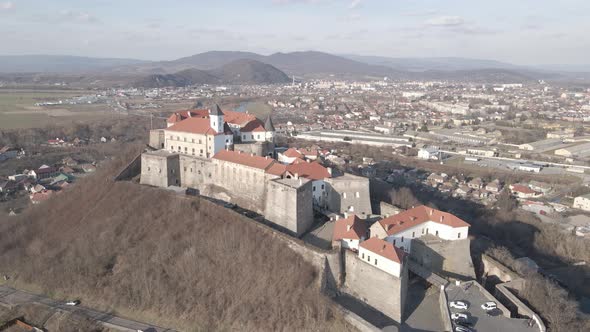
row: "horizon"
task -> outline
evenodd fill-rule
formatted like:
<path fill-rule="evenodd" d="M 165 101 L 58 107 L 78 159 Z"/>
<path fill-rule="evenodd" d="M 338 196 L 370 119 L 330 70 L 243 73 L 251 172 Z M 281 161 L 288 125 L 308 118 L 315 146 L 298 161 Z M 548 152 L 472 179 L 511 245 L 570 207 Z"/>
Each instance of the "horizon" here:
<path fill-rule="evenodd" d="M 397 58 L 456 58 L 490 60 L 519 65 L 589 65 L 585 55 L 590 51 L 590 40 L 585 33 L 590 27 L 585 15 L 590 9 L 590 3 L 579 0 L 567 0 L 567 4 L 544 1 L 525 0 L 515 3 L 502 0 L 492 4 L 482 3 L 475 6 L 464 0 L 453 0 L 440 4 L 433 0 L 389 2 L 385 3 L 368 0 L 260 0 L 244 3 L 227 0 L 216 2 L 173 0 L 165 7 L 155 0 L 131 0 L 121 3 L 111 0 L 97 0 L 80 3 L 70 0 L 57 0 L 50 5 L 40 6 L 36 0 L 0 1 L 0 29 L 6 32 L 0 36 L 4 55 L 64 55 L 106 58 L 122 58 L 155 61 L 166 61 L 214 50 L 252 52 L 264 55 L 312 50 L 337 55 L 348 54 Z"/>

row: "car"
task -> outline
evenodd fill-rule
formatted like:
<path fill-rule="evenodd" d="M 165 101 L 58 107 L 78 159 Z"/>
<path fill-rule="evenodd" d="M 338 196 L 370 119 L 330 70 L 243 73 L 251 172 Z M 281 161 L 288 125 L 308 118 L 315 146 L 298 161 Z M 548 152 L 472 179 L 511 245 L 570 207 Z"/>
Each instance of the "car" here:
<path fill-rule="evenodd" d="M 452 313 L 451 315 L 451 319 L 454 320 L 467 320 L 468 318 L 467 314 L 465 313 Z"/>
<path fill-rule="evenodd" d="M 233 203 L 225 203 L 224 206 L 226 208 L 233 209 L 237 207 L 237 205 Z"/>
<path fill-rule="evenodd" d="M 73 300 L 71 301 L 67 301 L 65 304 L 65 305 L 70 306 L 76 306 L 80 304 L 80 301 L 78 300 Z"/>
<path fill-rule="evenodd" d="M 486 311 L 490 311 L 495 309 L 497 308 L 497 304 L 495 302 L 491 301 L 487 302 L 485 302 L 485 303 L 481 305 L 481 308 Z"/>
<path fill-rule="evenodd" d="M 465 310 L 469 307 L 467 303 L 463 301 L 452 301 L 448 303 L 451 308 L 461 309 L 459 310 Z"/>
<path fill-rule="evenodd" d="M 474 331 L 470 328 L 465 326 L 457 325 L 454 330 L 456 332 L 471 332 Z"/>

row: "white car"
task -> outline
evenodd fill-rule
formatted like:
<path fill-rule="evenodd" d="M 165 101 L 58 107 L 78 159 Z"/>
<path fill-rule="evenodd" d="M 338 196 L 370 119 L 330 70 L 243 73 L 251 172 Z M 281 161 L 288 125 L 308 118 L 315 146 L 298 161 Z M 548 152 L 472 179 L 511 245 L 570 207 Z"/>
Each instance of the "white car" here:
<path fill-rule="evenodd" d="M 74 301 L 69 301 L 65 303 L 65 305 L 70 306 L 76 306 L 80 304 L 80 301 L 78 300 L 72 300 Z"/>
<path fill-rule="evenodd" d="M 463 313 L 455 313 L 451 314 L 451 319 L 454 320 L 467 320 L 468 318 L 467 314 Z"/>
<path fill-rule="evenodd" d="M 451 308 L 461 309 L 459 310 L 464 310 L 468 309 L 468 304 L 462 301 L 452 301 L 448 303 Z"/>
<path fill-rule="evenodd" d="M 489 302 L 487 302 L 481 305 L 481 308 L 486 311 L 489 311 L 497 308 L 497 304 L 495 302 L 491 301 Z"/>
<path fill-rule="evenodd" d="M 457 332 L 471 332 L 473 331 L 469 328 L 464 326 L 456 326 L 454 331 Z"/>

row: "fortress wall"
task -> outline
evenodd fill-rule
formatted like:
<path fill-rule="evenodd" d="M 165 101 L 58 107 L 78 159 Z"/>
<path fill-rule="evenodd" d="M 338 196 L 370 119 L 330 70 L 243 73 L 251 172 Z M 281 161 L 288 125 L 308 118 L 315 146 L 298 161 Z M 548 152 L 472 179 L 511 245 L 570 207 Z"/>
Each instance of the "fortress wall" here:
<path fill-rule="evenodd" d="M 265 215 L 266 219 L 282 227 L 291 232 L 297 237 L 306 232 L 313 223 L 313 218 L 311 181 L 304 182 L 302 185 L 294 186 L 275 181 L 266 181 L 267 191 L 267 196 L 265 200 Z M 291 182 L 297 182 L 296 179 Z"/>
<path fill-rule="evenodd" d="M 438 240 L 424 240 L 422 238 L 412 239 L 411 249 L 411 256 L 415 261 L 436 273 L 446 277 L 462 280 L 470 280 L 475 279 L 475 272 L 470 252 L 470 240 L 468 239 L 449 241 L 437 239 Z"/>
<path fill-rule="evenodd" d="M 403 318 L 407 286 L 408 273 L 406 264 L 403 264 L 402 273 L 399 279 L 396 277 L 360 260 L 355 253 L 348 250 L 344 252 L 346 274 L 345 275 L 345 282 L 343 291 L 361 300 L 367 304 L 380 311 L 394 320 L 401 323 Z"/>
<path fill-rule="evenodd" d="M 141 176 L 140 183 L 165 188 L 172 185 L 180 185 L 180 178 L 179 157 L 177 154 L 157 153 L 144 153 L 141 157 Z"/>
<path fill-rule="evenodd" d="M 351 212 L 356 214 L 360 217 L 371 215 L 372 211 L 370 199 L 370 188 L 369 179 L 349 174 L 345 174 L 344 176 L 326 179 L 327 203 L 329 210 L 340 213 Z M 348 211 L 351 206 L 354 211 Z"/>

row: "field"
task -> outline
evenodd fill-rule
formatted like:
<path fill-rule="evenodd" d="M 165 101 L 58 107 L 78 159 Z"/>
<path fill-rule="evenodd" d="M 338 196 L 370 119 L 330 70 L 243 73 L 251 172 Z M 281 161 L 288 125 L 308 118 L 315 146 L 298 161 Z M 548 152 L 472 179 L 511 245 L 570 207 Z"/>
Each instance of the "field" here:
<path fill-rule="evenodd" d="M 40 90 L 0 89 L 0 130 L 5 129 L 35 128 L 44 127 L 50 125 L 61 125 L 79 121 L 91 121 L 115 116 L 106 105 L 68 105 L 49 107 L 45 107 L 35 106 L 36 102 L 55 101 L 85 94 L 89 92 L 82 90 Z"/>

